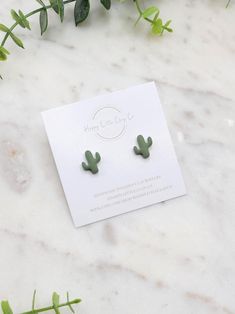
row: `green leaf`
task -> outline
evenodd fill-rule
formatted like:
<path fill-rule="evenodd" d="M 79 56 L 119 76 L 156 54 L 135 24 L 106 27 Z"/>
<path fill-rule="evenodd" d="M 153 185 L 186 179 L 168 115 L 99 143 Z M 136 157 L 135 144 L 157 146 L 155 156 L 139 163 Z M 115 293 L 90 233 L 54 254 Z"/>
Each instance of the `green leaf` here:
<path fill-rule="evenodd" d="M 20 9 L 19 11 L 19 15 L 24 26 L 29 30 L 31 29 L 30 26 L 30 25 L 26 17 L 22 11 Z"/>
<path fill-rule="evenodd" d="M 158 19 L 160 12 L 159 10 L 154 16 L 153 21 L 154 22 Z"/>
<path fill-rule="evenodd" d="M 18 14 L 17 14 L 15 10 L 12 9 L 11 11 L 11 15 L 14 20 L 23 28 L 25 28 L 25 26 L 22 20 Z"/>
<path fill-rule="evenodd" d="M 63 22 L 64 16 L 64 5 L 63 0 L 50 0 L 50 5 L 51 3 L 52 7 L 57 14 L 59 14 L 61 22 Z"/>
<path fill-rule="evenodd" d="M 231 0 L 228 0 L 226 7 L 227 9 L 229 5 L 231 1 Z"/>
<path fill-rule="evenodd" d="M 59 296 L 55 291 L 52 296 L 52 301 L 54 309 L 56 314 L 60 314 L 60 312 L 58 308 L 59 304 L 59 300 L 60 298 Z"/>
<path fill-rule="evenodd" d="M 45 5 L 42 0 L 36 0 L 41 6 L 45 7 Z"/>
<path fill-rule="evenodd" d="M 1 51 L 6 54 L 9 55 L 10 53 L 5 47 L 1 46 L 0 47 L 0 51 Z"/>
<path fill-rule="evenodd" d="M 76 0 L 74 11 L 75 24 L 76 26 L 80 23 L 84 21 L 87 17 L 89 13 L 90 7 L 90 5 L 89 0 Z"/>
<path fill-rule="evenodd" d="M 0 61 L 6 61 L 7 59 L 7 55 L 3 52 L 0 50 Z"/>
<path fill-rule="evenodd" d="M 46 32 L 48 25 L 48 14 L 46 9 L 43 9 L 40 13 L 39 19 L 40 23 L 41 34 L 42 36 L 44 32 Z"/>
<path fill-rule="evenodd" d="M 153 6 L 151 7 L 150 7 L 143 11 L 142 15 L 144 18 L 148 18 L 149 17 L 157 12 L 159 12 L 159 9 Z"/>
<path fill-rule="evenodd" d="M 3 313 L 4 314 L 13 314 L 13 312 L 8 302 L 9 301 L 2 301 L 1 304 L 2 309 Z"/>
<path fill-rule="evenodd" d="M 30 26 L 28 21 L 26 17 L 21 10 L 19 10 L 19 14 L 18 15 L 16 11 L 12 9 L 11 11 L 11 15 L 12 17 L 21 27 L 26 28 L 30 30 Z"/>
<path fill-rule="evenodd" d="M 12 39 L 19 47 L 24 48 L 22 41 L 16 36 L 11 32 L 10 31 L 10 36 Z"/>
<path fill-rule="evenodd" d="M 0 31 L 7 32 L 9 31 L 9 28 L 2 24 L 0 24 Z"/>
<path fill-rule="evenodd" d="M 173 21 L 169 20 L 165 23 L 164 27 L 168 28 L 167 27 L 171 24 L 170 23 Z"/>
<path fill-rule="evenodd" d="M 173 32 L 173 29 L 171 28 L 165 27 L 163 28 L 169 32 Z"/>
<path fill-rule="evenodd" d="M 170 25 L 171 21 L 172 20 L 168 20 L 162 27 L 162 34 L 164 31 L 165 30 L 169 32 L 173 32 L 173 29 L 168 27 Z"/>
<path fill-rule="evenodd" d="M 72 305 L 68 303 L 70 302 L 69 299 L 69 292 L 67 292 L 67 300 L 68 306 L 72 313 L 76 313 L 75 312 L 72 306 L 70 306 Z"/>
<path fill-rule="evenodd" d="M 162 21 L 160 18 L 158 19 L 153 23 L 152 28 L 152 33 L 158 35 L 160 35 L 162 32 Z"/>
<path fill-rule="evenodd" d="M 11 32 L 11 30 L 4 25 L 2 24 L 0 24 L 0 31 L 2 31 L 8 33 L 9 33 L 9 34 L 12 39 L 19 47 L 24 48 L 22 41 L 16 36 Z"/>
<path fill-rule="evenodd" d="M 111 5 L 111 0 L 100 0 L 101 4 L 108 10 L 110 9 Z"/>

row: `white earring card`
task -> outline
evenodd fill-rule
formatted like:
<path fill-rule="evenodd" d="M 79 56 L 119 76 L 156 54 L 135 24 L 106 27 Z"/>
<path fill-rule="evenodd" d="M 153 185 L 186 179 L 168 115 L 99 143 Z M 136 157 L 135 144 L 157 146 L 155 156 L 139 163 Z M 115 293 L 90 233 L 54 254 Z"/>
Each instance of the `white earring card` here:
<path fill-rule="evenodd" d="M 75 226 L 81 226 L 171 199 L 185 194 L 185 186 L 168 129 L 155 84 L 151 82 L 115 92 L 99 96 L 61 107 L 42 112 L 43 119 L 51 148 Z M 86 171 L 81 167 L 82 162 L 86 162 L 85 153 L 88 149 L 95 155 L 96 151 L 101 155 L 101 160 L 98 164 L 99 172 L 93 175 L 90 171 Z M 145 159 L 140 155 L 134 153 L 133 147 L 137 145 L 137 135 L 142 135 L 146 139 L 151 136 L 153 143 L 149 149 L 150 157 Z"/>

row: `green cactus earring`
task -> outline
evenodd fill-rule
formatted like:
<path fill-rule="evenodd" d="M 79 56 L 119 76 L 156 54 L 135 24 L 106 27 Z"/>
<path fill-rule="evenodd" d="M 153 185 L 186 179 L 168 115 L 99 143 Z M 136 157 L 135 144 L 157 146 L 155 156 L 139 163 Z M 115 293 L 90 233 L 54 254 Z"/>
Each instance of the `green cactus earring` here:
<path fill-rule="evenodd" d="M 146 159 L 147 158 L 150 156 L 149 149 L 152 146 L 153 142 L 151 137 L 148 137 L 146 142 L 144 138 L 142 135 L 138 135 L 137 137 L 137 141 L 139 148 L 135 146 L 133 148 L 136 155 L 142 155 L 142 157 Z"/>
<path fill-rule="evenodd" d="M 95 154 L 95 158 L 93 155 L 90 151 L 86 151 L 85 153 L 86 161 L 87 159 L 87 164 L 84 162 L 82 162 L 82 166 L 85 171 L 89 171 L 88 170 L 92 172 L 92 174 L 94 174 L 98 173 L 99 169 L 98 170 L 97 164 L 100 162 L 101 158 L 99 153 L 97 151 Z"/>

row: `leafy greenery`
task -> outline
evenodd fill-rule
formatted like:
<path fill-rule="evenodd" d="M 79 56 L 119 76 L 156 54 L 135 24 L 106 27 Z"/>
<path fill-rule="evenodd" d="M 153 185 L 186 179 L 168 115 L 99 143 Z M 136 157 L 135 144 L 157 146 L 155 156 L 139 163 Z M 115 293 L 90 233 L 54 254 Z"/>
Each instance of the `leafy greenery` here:
<path fill-rule="evenodd" d="M 82 22 L 88 17 L 90 9 L 90 5 L 89 0 L 77 0 L 75 4 L 74 11 L 74 17 L 76 26 L 80 23 Z"/>
<path fill-rule="evenodd" d="M 5 47 L 6 42 L 9 37 L 15 42 L 15 44 L 24 49 L 23 42 L 13 32 L 16 27 L 19 26 L 25 29 L 31 30 L 30 24 L 28 18 L 36 14 L 39 14 L 39 20 L 41 35 L 45 33 L 48 27 L 48 10 L 52 8 L 59 17 L 62 23 L 64 19 L 64 15 L 65 5 L 70 3 L 75 2 L 74 9 L 74 17 L 75 25 L 77 26 L 81 23 L 86 20 L 89 14 L 90 10 L 90 0 L 46 0 L 48 4 L 45 4 L 44 0 L 35 0 L 39 3 L 40 7 L 37 9 L 25 14 L 20 10 L 17 12 L 12 9 L 11 11 L 11 15 L 15 23 L 9 28 L 4 24 L 0 24 L 0 31 L 6 33 L 0 45 L 0 61 L 6 61 L 9 54 L 9 52 Z M 156 7 L 150 7 L 144 10 L 141 9 L 139 2 L 141 0 L 130 0 L 134 3 L 139 15 L 138 21 L 142 18 L 151 24 L 152 33 L 156 35 L 162 35 L 164 31 L 172 32 L 172 28 L 169 28 L 170 20 L 164 24 L 159 16 L 160 10 Z M 111 9 L 111 0 L 100 0 L 101 5 L 107 10 Z"/>
<path fill-rule="evenodd" d="M 37 9 L 25 14 L 20 10 L 16 11 L 12 9 L 11 11 L 11 15 L 15 23 L 9 28 L 4 24 L 0 24 L 0 32 L 5 33 L 4 37 L 0 45 L 0 61 L 6 61 L 10 53 L 5 47 L 6 42 L 8 38 L 11 38 L 19 47 L 24 48 L 22 40 L 13 33 L 14 29 L 18 26 L 30 30 L 30 24 L 28 18 L 34 15 L 39 14 L 39 20 L 41 35 L 45 33 L 48 27 L 48 10 L 52 8 L 59 17 L 61 22 L 63 22 L 64 18 L 65 5 L 74 2 L 74 17 L 75 25 L 77 26 L 81 23 L 86 20 L 89 14 L 90 10 L 90 0 L 35 0 L 39 3 L 40 7 Z M 160 10 L 155 6 L 151 6 L 144 9 L 140 7 L 140 0 L 131 0 L 135 5 L 139 16 L 135 24 L 136 24 L 142 19 L 150 24 L 152 34 L 161 36 L 165 31 L 170 32 L 174 31 L 170 26 L 172 20 L 169 20 L 164 23 L 160 17 Z M 99 0 L 102 6 L 108 11 L 111 7 L 111 0 Z M 226 6 L 227 8 L 232 0 L 227 0 L 227 4 Z M 118 0 L 121 2 L 124 2 L 128 0 Z M 43 2 L 47 1 L 47 5 Z"/>
<path fill-rule="evenodd" d="M 160 12 L 158 8 L 154 6 L 148 7 L 147 9 L 143 10 L 141 9 L 138 1 L 136 0 L 134 0 L 137 9 L 139 14 L 139 16 L 136 22 L 136 24 L 138 23 L 140 19 L 143 19 L 150 23 L 151 27 L 152 33 L 156 35 L 162 35 L 164 31 L 173 32 L 173 31 L 169 26 L 171 22 L 171 20 L 169 20 L 164 24 L 161 18 L 159 18 L 159 16 Z"/>
<path fill-rule="evenodd" d="M 60 308 L 65 307 L 69 308 L 73 314 L 75 312 L 72 306 L 72 305 L 77 304 L 81 302 L 81 299 L 75 299 L 70 301 L 68 291 L 67 294 L 67 301 L 64 303 L 60 303 L 60 296 L 55 292 L 53 293 L 52 298 L 52 304 L 53 305 L 42 308 L 35 308 L 35 302 L 36 294 L 36 290 L 35 290 L 33 295 L 32 306 L 31 310 L 28 311 L 21 314 L 36 314 L 44 312 L 51 310 L 54 310 L 55 314 L 60 314 Z M 2 313 L 5 314 L 13 314 L 12 308 L 11 307 L 8 301 L 2 301 L 1 303 Z"/>

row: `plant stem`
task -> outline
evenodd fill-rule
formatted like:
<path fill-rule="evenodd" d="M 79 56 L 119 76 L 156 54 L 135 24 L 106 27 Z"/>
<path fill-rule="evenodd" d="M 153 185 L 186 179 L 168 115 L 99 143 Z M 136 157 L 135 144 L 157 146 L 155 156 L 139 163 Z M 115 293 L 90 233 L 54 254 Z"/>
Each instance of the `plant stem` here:
<path fill-rule="evenodd" d="M 142 15 L 143 12 L 140 7 L 139 2 L 138 0 L 134 0 L 134 1 L 136 5 L 137 10 L 139 13 L 139 17 L 136 22 L 136 24 L 137 24 Z M 150 23 L 152 24 L 153 22 L 154 21 L 149 18 L 145 17 L 144 19 Z"/>
<path fill-rule="evenodd" d="M 229 5 L 231 1 L 232 0 L 228 0 L 226 7 L 226 9 Z"/>
<path fill-rule="evenodd" d="M 142 11 L 139 4 L 138 0 L 134 0 L 134 1 L 136 5 L 136 7 L 140 15 L 142 15 Z"/>
<path fill-rule="evenodd" d="M 32 308 L 33 312 L 35 308 L 35 302 L 36 294 L 36 290 L 34 290 L 32 304 Z"/>
<path fill-rule="evenodd" d="M 27 18 L 32 16 L 42 11 L 43 10 L 52 8 L 52 5 L 48 5 L 46 6 L 42 6 L 42 7 L 30 12 L 24 16 Z M 19 25 L 19 24 L 20 23 L 16 22 L 9 28 L 9 32 L 6 33 L 2 41 L 1 46 L 5 46 L 4 45 L 6 41 L 10 35 L 10 34 L 15 28 L 15 27 Z M 63 1 L 64 5 L 65 5 L 69 3 L 77 1 L 75 0 L 65 0 L 67 1 Z"/>
<path fill-rule="evenodd" d="M 41 309 L 36 309 L 26 312 L 20 313 L 23 314 L 35 314 L 51 310 L 55 309 L 54 308 L 54 306 L 47 306 L 49 307 L 39 308 Z M 70 305 L 76 304 L 81 302 L 81 299 L 74 299 L 74 300 L 66 302 L 67 303 L 63 303 L 59 305 L 58 304 L 58 308 L 68 306 L 72 306 Z M 71 0 L 69 1 L 72 2 Z"/>

